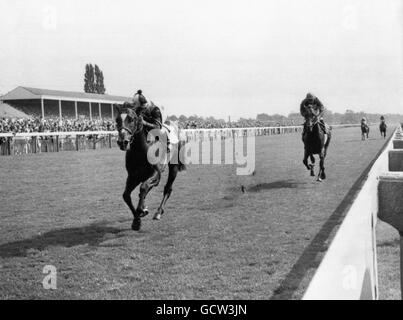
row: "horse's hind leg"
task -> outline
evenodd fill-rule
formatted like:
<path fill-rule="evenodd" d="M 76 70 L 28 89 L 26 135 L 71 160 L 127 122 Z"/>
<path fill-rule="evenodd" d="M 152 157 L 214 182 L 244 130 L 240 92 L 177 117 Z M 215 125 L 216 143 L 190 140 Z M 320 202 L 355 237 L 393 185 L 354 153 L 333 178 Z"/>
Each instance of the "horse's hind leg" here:
<path fill-rule="evenodd" d="M 138 205 L 136 210 L 140 217 L 145 217 L 148 213 L 148 211 L 145 205 L 145 199 L 147 195 L 151 190 L 151 189 L 159 184 L 161 177 L 161 173 L 157 170 L 155 170 L 151 177 L 141 184 L 140 188 L 139 199 Z"/>
<path fill-rule="evenodd" d="M 132 177 L 128 176 L 126 183 L 126 186 L 123 194 L 123 198 L 125 202 L 128 206 L 132 213 L 134 218 L 132 225 L 132 229 L 136 231 L 140 230 L 141 224 L 141 222 L 140 217 L 138 213 L 135 209 L 132 202 L 131 198 L 131 194 L 140 182 Z"/>
<path fill-rule="evenodd" d="M 167 202 L 172 192 L 172 186 L 174 181 L 175 181 L 177 174 L 179 170 L 179 165 L 175 164 L 169 164 L 169 170 L 168 179 L 166 184 L 164 188 L 164 191 L 163 198 L 158 209 L 153 218 L 155 220 L 160 220 L 163 213 L 164 213 L 164 209 Z"/>
<path fill-rule="evenodd" d="M 310 157 L 311 163 L 314 164 L 315 164 L 315 158 L 313 154 L 311 154 Z"/>

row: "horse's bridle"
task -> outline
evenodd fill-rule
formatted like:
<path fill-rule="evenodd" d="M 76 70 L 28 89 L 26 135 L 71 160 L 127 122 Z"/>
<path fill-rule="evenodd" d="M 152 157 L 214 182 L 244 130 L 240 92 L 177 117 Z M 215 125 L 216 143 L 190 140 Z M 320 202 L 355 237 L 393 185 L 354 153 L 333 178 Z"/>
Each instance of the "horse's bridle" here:
<path fill-rule="evenodd" d="M 137 130 L 134 131 L 122 124 L 121 128 L 120 129 L 120 130 L 124 130 L 130 134 L 131 136 L 131 138 L 129 142 L 131 145 L 133 141 L 136 134 L 140 132 L 142 129 L 142 127 L 141 126 L 137 126 Z"/>

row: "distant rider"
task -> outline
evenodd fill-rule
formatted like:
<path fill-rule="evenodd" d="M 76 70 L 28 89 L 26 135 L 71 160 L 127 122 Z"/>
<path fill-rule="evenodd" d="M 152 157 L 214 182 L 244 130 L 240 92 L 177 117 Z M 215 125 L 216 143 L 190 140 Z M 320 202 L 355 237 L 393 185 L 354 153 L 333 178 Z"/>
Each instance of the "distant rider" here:
<path fill-rule="evenodd" d="M 368 125 L 367 120 L 364 116 L 361 120 L 361 125 L 363 126 L 367 126 Z"/>

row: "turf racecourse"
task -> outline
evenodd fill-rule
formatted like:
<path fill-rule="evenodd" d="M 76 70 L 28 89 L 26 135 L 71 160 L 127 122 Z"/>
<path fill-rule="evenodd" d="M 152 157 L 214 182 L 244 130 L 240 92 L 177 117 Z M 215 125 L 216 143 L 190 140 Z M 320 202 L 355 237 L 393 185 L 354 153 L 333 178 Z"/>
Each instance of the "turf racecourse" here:
<path fill-rule="evenodd" d="M 360 128 L 335 129 L 326 164 L 328 179 L 321 183 L 316 182 L 302 164 L 303 150 L 300 134 L 260 137 L 256 141 L 256 170 L 253 176 L 244 177 L 235 175 L 235 167 L 230 165 L 209 165 L 189 166 L 187 172 L 180 175 L 174 185 L 174 191 L 162 220 L 157 222 L 151 220 L 151 215 L 143 220 L 142 232 L 130 231 L 131 215 L 121 197 L 125 181 L 124 154 L 117 149 L 80 152 L 65 152 L 0 158 L 0 299 L 290 299 L 300 299 L 303 293 L 364 177 L 363 173 L 385 143 L 374 127 L 369 141 L 361 141 Z M 57 290 L 45 290 L 42 286 L 42 270 L 45 265 L 55 265 L 58 271 Z M 162 183 L 150 193 L 147 204 L 153 213 L 159 203 L 166 178 L 166 173 Z M 137 189 L 132 196 L 137 201 Z M 240 192 L 242 184 L 247 192 Z"/>

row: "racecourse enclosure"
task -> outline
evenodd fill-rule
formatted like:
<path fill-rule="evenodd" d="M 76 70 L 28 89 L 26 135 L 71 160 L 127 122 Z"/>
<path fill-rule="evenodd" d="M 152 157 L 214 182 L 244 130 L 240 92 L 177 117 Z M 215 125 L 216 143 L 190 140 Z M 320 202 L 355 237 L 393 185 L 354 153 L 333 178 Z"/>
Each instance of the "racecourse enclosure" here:
<path fill-rule="evenodd" d="M 302 296 L 358 189 L 368 167 L 385 143 L 374 126 L 368 141 L 361 141 L 360 128 L 342 128 L 334 130 L 326 164 L 328 179 L 321 183 L 317 183 L 302 164 L 303 147 L 299 133 L 274 136 L 264 136 L 256 138 L 256 168 L 253 176 L 236 176 L 236 165 L 189 165 L 187 171 L 179 175 L 174 185 L 174 190 L 162 220 L 158 222 L 151 220 L 151 216 L 144 218 L 141 232 L 131 232 L 131 214 L 121 198 L 126 177 L 123 152 L 115 148 L 80 152 L 64 152 L 5 157 L 0 157 L 0 299 L 27 298 L 175 299 L 298 299 Z M 45 290 L 42 285 L 44 265 L 54 265 L 57 269 L 57 290 Z M 166 173 L 162 182 L 146 199 L 152 214 L 158 206 L 166 177 Z M 133 193 L 133 199 L 137 201 L 138 190 Z"/>

